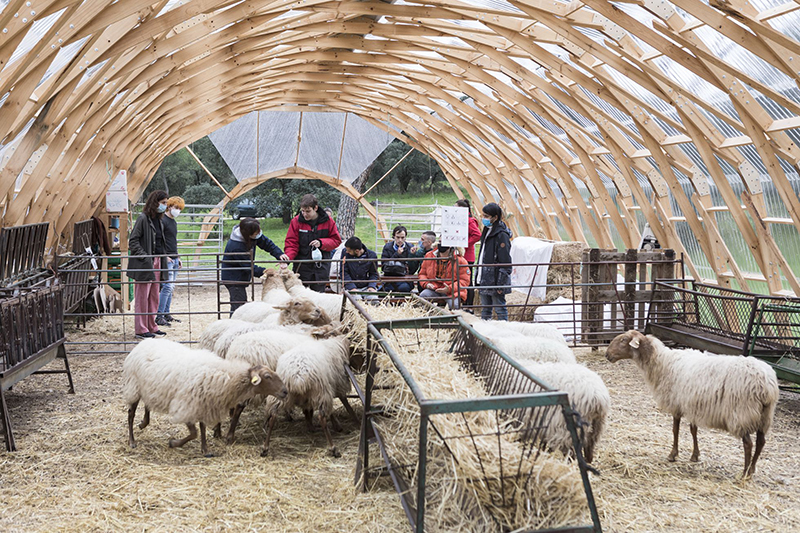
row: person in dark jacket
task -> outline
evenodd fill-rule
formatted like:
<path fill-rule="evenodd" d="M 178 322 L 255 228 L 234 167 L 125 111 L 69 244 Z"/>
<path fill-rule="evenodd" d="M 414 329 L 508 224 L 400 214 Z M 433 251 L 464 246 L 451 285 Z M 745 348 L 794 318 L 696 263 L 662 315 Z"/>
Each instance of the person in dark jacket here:
<path fill-rule="evenodd" d="M 319 207 L 316 197 L 312 194 L 308 194 L 302 197 L 300 204 L 300 212 L 290 223 L 285 242 L 285 251 L 291 261 L 295 261 L 293 265 L 294 272 L 298 274 L 304 285 L 318 292 L 324 292 L 326 285 L 330 278 L 330 260 L 333 252 L 341 243 L 342 239 L 333 218 L 328 215 L 325 210 Z M 297 262 L 302 260 L 313 260 L 316 262 Z"/>
<path fill-rule="evenodd" d="M 159 286 L 162 255 L 164 253 L 162 216 L 167 206 L 167 193 L 161 190 L 155 190 L 148 196 L 142 214 L 137 218 L 129 238 L 128 277 L 135 281 L 134 290 L 135 337 L 141 339 L 167 334 L 159 330 L 155 320 L 159 302 Z"/>
<path fill-rule="evenodd" d="M 221 278 L 230 295 L 230 314 L 247 302 L 247 287 L 252 281 L 252 276 L 261 277 L 266 269 L 253 264 L 256 246 L 269 253 L 278 260 L 289 261 L 289 256 L 261 232 L 259 221 L 245 216 L 233 229 L 229 240 L 226 245 L 221 267 Z M 281 264 L 281 268 L 285 268 L 285 264 Z"/>
<path fill-rule="evenodd" d="M 381 259 L 387 261 L 382 261 L 383 272 L 385 276 L 394 276 L 399 277 L 408 275 L 409 271 L 408 262 L 411 246 L 406 242 L 407 230 L 404 226 L 398 225 L 393 229 L 392 234 L 393 240 L 385 244 L 382 250 Z M 401 281 L 397 282 L 386 282 L 383 290 L 397 292 L 410 292 L 413 286 L 411 282 L 407 281 Z M 400 269 L 397 271 L 393 271 L 389 269 Z"/>
<path fill-rule="evenodd" d="M 511 232 L 502 220 L 502 210 L 497 203 L 489 203 L 484 206 L 482 212 L 482 223 L 484 227 L 480 242 L 480 253 L 477 264 L 476 284 L 479 288 L 481 303 L 481 319 L 490 320 L 494 309 L 497 320 L 508 320 L 508 313 L 505 300 L 506 294 L 510 293 L 511 258 L 510 254 L 511 244 Z"/>
<path fill-rule="evenodd" d="M 162 218 L 164 241 L 164 250 L 165 256 L 162 260 L 162 279 L 156 322 L 160 326 L 169 326 L 172 321 L 181 322 L 170 314 L 174 286 L 181 263 L 177 243 L 177 217 L 186 205 L 181 197 L 175 196 L 167 199 L 167 210 Z"/>
<path fill-rule="evenodd" d="M 354 236 L 345 242 L 345 252 L 343 258 L 342 276 L 345 289 L 351 291 L 356 290 L 377 291 L 377 284 L 379 277 L 377 266 L 377 254 L 366 247 L 358 237 Z M 378 296 L 371 295 L 354 295 L 358 299 L 363 298 L 369 302 L 378 301 Z"/>

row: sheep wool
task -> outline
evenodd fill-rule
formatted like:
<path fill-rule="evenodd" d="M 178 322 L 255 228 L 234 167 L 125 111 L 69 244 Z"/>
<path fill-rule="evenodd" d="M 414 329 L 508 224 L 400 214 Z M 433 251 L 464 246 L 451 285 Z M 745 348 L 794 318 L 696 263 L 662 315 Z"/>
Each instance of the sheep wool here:
<path fill-rule="evenodd" d="M 254 301 L 256 302 L 249 302 L 236 309 L 231 317 L 232 319 L 253 322 L 261 322 L 271 316 L 280 314 L 280 310 L 276 309 L 274 305 L 264 302 Z"/>
<path fill-rule="evenodd" d="M 616 337 L 607 349 L 606 358 L 612 362 L 632 358 L 642 372 L 659 408 L 673 415 L 674 445 L 668 460 L 674 461 L 678 453 L 678 431 L 681 418 L 686 417 L 694 427 L 699 426 L 722 430 L 742 439 L 745 451 L 744 477 L 751 476 L 765 441 L 765 435 L 770 429 L 779 393 L 777 378 L 774 370 L 765 362 L 749 357 L 711 354 L 692 349 L 669 349 L 656 337 L 632 330 Z M 750 434 L 756 432 L 756 448 L 751 460 L 750 452 L 752 447 Z M 695 444 L 691 460 L 696 461 L 700 452 Z"/>
<path fill-rule="evenodd" d="M 282 398 L 287 395 L 287 390 L 276 374 L 263 366 L 251 366 L 247 362 L 225 360 L 206 350 L 192 350 L 178 343 L 162 339 L 146 339 L 137 345 L 128 355 L 123 364 L 123 397 L 128 406 L 129 445 L 136 447 L 133 432 L 133 421 L 138 404 L 141 400 L 145 406 L 145 416 L 139 427 L 143 430 L 149 423 L 150 411 L 167 413 L 173 423 L 185 423 L 191 432 L 187 438 L 170 440 L 170 447 L 181 446 L 197 436 L 195 423 L 200 422 L 201 445 L 203 453 L 207 453 L 205 426 L 219 423 L 233 407 L 257 395 L 278 395 Z"/>
<path fill-rule="evenodd" d="M 611 403 L 610 394 L 602 379 L 599 375 L 582 365 L 563 363 L 539 363 L 532 361 L 520 361 L 521 365 L 552 388 L 568 393 L 570 404 L 587 425 L 584 429 L 583 453 L 587 462 L 592 463 L 597 442 L 604 430 Z M 555 410 L 544 432 L 543 439 L 549 446 L 570 455 L 573 445 L 572 439 L 560 410 Z"/>
<path fill-rule="evenodd" d="M 488 337 L 498 348 L 509 356 L 519 361 L 526 360 L 540 362 L 557 362 L 573 364 L 577 362 L 574 354 L 569 347 L 557 341 L 544 338 L 534 338 L 523 336 L 519 337 Z"/>

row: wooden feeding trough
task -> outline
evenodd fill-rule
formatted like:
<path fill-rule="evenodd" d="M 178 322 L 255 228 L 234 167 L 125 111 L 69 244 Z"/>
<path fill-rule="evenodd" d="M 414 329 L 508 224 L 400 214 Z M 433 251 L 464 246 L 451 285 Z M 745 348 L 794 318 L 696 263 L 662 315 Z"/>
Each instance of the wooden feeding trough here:
<path fill-rule="evenodd" d="M 0 288 L 0 409 L 5 438 L 6 450 L 11 451 L 16 450 L 5 394 L 9 388 L 32 374 L 39 373 L 67 373 L 70 394 L 75 391 L 65 349 L 63 287 L 56 282 L 51 272 L 41 266 L 43 258 L 48 223 L 10 228 L 3 228 L 0 232 L 0 274 L 2 281 Z M 60 357 L 64 362 L 64 370 L 41 370 L 45 365 Z"/>

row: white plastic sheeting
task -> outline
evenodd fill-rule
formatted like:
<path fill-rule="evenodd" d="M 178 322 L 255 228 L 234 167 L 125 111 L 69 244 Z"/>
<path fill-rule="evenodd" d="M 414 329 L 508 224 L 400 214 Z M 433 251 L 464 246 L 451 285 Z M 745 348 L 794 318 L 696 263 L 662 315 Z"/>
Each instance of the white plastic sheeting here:
<path fill-rule="evenodd" d="M 351 182 L 384 150 L 394 137 L 382 129 L 351 113 L 321 112 L 309 112 L 261 111 L 251 113 L 210 134 L 210 139 L 222 156 L 238 181 L 278 171 L 295 166 L 314 172 Z"/>
<path fill-rule="evenodd" d="M 548 265 L 551 259 L 554 247 L 554 243 L 530 237 L 517 237 L 512 241 L 511 252 L 511 259 L 514 264 L 523 266 L 514 266 L 511 275 L 511 283 L 513 290 L 524 294 L 528 293 L 531 297 L 542 299 L 546 297 Z"/>

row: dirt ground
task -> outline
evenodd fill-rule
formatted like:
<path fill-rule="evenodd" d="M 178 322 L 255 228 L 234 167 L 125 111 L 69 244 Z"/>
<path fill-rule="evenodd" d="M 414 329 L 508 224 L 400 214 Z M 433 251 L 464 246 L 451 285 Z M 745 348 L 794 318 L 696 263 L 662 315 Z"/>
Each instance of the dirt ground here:
<path fill-rule="evenodd" d="M 19 452 L 0 454 L 0 531 L 356 531 L 408 531 L 408 526 L 393 487 L 384 484 L 367 493 L 356 492 L 353 482 L 359 426 L 338 410 L 345 431 L 333 436 L 342 458 L 328 457 L 322 432 L 308 434 L 301 420 L 278 422 L 269 459 L 259 455 L 263 434 L 261 412 L 253 407 L 244 413 L 237 443 L 231 446 L 212 439 L 209 447 L 216 457 L 202 458 L 197 440 L 180 449 L 168 449 L 167 439 L 184 435 L 185 428 L 172 425 L 164 415 L 155 415 L 150 428 L 135 431 L 139 445 L 135 450 L 127 446 L 126 408 L 120 397 L 122 359 L 132 345 L 69 345 L 76 393 L 69 396 L 64 375 L 41 375 L 28 378 L 6 394 Z M 600 442 L 594 463 L 602 475 L 591 478 L 604 530 L 621 532 L 644 531 L 800 531 L 800 395 L 783 392 L 756 476 L 745 483 L 739 480 L 743 462 L 741 442 L 724 433 L 700 429 L 701 462 L 689 463 L 691 440 L 687 427 L 681 438 L 681 452 L 675 464 L 665 460 L 671 445 L 671 417 L 658 412 L 635 366 L 629 360 L 613 365 L 604 359 L 602 350 L 579 349 L 577 358 L 603 377 L 611 393 L 613 403 L 607 430 Z M 68 340 L 100 342 L 123 340 L 121 317 L 92 320 L 85 331 L 69 327 Z M 217 315 L 199 315 L 167 330 L 173 340 L 196 340 L 205 325 Z M 216 311 L 216 294 L 208 288 L 191 289 L 191 310 Z M 176 311 L 189 309 L 189 293 L 180 288 L 172 307 Z M 128 317 L 124 330 L 132 338 L 132 320 Z"/>

